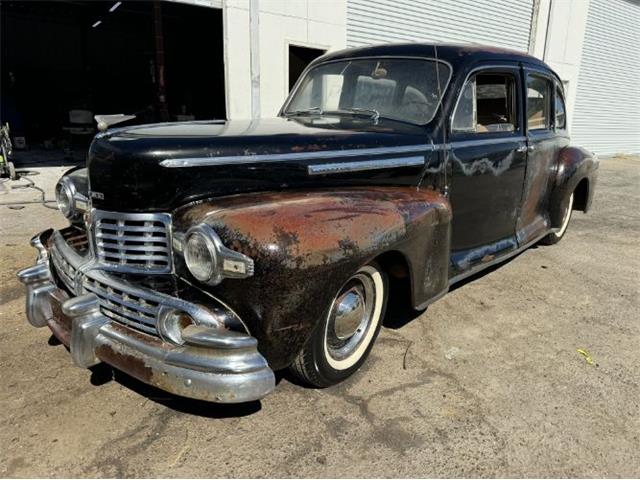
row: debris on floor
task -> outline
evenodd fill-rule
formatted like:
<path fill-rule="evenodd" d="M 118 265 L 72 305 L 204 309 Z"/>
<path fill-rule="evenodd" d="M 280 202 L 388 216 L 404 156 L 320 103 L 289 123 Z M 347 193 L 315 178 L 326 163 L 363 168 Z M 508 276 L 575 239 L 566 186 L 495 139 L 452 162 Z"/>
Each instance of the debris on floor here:
<path fill-rule="evenodd" d="M 586 362 L 590 365 L 594 365 L 595 363 L 593 359 L 589 353 L 584 349 L 580 348 L 576 351 L 584 357 Z"/>
<path fill-rule="evenodd" d="M 448 360 L 452 360 L 458 354 L 459 350 L 460 349 L 456 347 L 452 347 L 445 352 L 445 358 Z"/>

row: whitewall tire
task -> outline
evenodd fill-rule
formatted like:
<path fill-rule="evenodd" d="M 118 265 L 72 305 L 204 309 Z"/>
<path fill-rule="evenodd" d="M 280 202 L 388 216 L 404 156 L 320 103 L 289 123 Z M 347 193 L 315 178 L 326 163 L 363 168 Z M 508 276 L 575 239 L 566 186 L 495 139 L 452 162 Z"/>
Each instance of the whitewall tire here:
<path fill-rule="evenodd" d="M 387 277 L 377 264 L 371 263 L 360 268 L 341 288 L 334 297 L 332 303 L 328 306 L 326 315 L 315 329 L 311 337 L 292 365 L 291 370 L 298 378 L 309 384 L 319 387 L 329 386 L 340 382 L 355 372 L 364 362 L 375 341 L 381 326 L 386 306 L 387 292 Z"/>
<path fill-rule="evenodd" d="M 574 199 L 574 194 L 572 193 L 569 198 L 567 203 L 567 207 L 564 212 L 561 224 L 557 231 L 553 232 L 548 235 L 543 239 L 542 243 L 549 245 L 557 243 L 562 239 L 568 227 L 572 214 Z"/>

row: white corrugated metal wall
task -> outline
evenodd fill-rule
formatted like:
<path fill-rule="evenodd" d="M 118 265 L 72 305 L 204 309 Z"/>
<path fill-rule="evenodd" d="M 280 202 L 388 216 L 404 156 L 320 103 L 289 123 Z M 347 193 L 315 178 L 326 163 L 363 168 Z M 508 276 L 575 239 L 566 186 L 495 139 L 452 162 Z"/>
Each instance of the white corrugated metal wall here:
<path fill-rule="evenodd" d="M 591 0 L 589 10 L 577 87 L 577 98 L 573 116 L 571 133 L 573 142 L 599 154 L 604 155 L 619 153 L 640 153 L 640 2 L 624 0 Z"/>
<path fill-rule="evenodd" d="M 373 44 L 413 41 L 429 41 L 463 43 L 479 43 L 527 51 L 529 44 L 533 0 L 458 0 L 454 2 L 447 0 L 347 0 L 347 45 L 351 47 Z"/>

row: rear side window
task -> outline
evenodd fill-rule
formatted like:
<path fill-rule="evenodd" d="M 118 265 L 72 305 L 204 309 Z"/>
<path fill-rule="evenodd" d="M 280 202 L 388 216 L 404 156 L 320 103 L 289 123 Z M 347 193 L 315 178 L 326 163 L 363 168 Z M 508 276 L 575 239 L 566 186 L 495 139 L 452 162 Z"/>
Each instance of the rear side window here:
<path fill-rule="evenodd" d="M 535 75 L 530 75 L 527 79 L 527 124 L 529 130 L 541 130 L 550 129 L 551 125 L 550 106 L 551 108 L 551 82 L 547 79 L 543 77 Z"/>
<path fill-rule="evenodd" d="M 516 81 L 514 75 L 502 73 L 480 73 L 471 78 L 466 84 L 462 92 L 453 118 L 452 131 L 479 133 L 502 132 L 513 132 L 518 128 L 517 119 Z"/>
<path fill-rule="evenodd" d="M 562 93 L 560 89 L 556 87 L 555 102 L 555 124 L 558 129 L 566 129 L 566 112 L 564 100 Z"/>

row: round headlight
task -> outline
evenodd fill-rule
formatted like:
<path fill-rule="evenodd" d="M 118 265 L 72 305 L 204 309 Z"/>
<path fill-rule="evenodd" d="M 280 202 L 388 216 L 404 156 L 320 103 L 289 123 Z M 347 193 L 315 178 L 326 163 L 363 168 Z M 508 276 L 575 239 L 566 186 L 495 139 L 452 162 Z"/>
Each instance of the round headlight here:
<path fill-rule="evenodd" d="M 193 276 L 198 280 L 203 282 L 207 282 L 213 278 L 216 273 L 217 264 L 216 249 L 211 239 L 203 233 L 198 231 L 188 233 L 184 250 L 184 256 L 187 267 Z"/>
<path fill-rule="evenodd" d="M 62 213 L 65 217 L 69 218 L 73 217 L 75 213 L 74 202 L 74 193 L 72 188 L 68 182 L 64 181 L 64 177 L 56 186 L 55 192 L 56 194 L 56 199 L 58 207 Z"/>
<path fill-rule="evenodd" d="M 179 345 L 183 344 L 184 342 L 182 335 L 183 330 L 189 326 L 195 324 L 191 316 L 182 311 L 164 307 L 159 311 L 157 327 L 162 339 L 173 343 Z"/>

